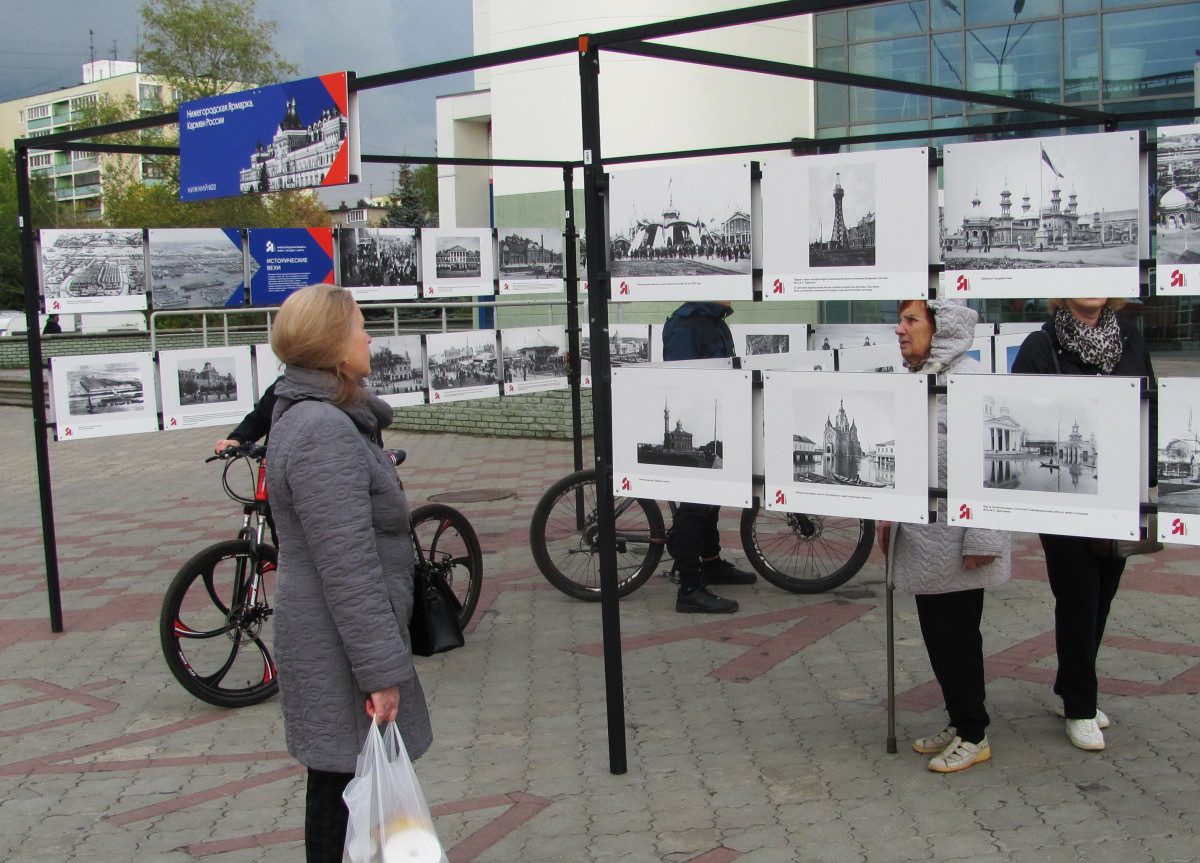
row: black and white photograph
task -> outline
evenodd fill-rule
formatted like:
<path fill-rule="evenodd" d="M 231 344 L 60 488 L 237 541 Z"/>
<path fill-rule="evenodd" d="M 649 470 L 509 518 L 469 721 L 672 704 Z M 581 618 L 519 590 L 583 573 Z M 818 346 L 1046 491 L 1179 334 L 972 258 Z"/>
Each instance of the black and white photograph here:
<path fill-rule="evenodd" d="M 913 376 L 837 375 L 796 371 L 764 371 L 764 459 L 767 506 L 775 509 L 811 511 L 854 517 L 914 520 L 927 517 L 927 400 L 927 385 Z"/>
<path fill-rule="evenodd" d="M 560 292 L 565 291 L 563 239 L 562 229 L 545 227 L 496 228 L 499 294 L 542 293 Z"/>
<path fill-rule="evenodd" d="M 898 340 L 893 337 L 893 341 L 864 347 L 851 347 L 837 350 L 838 370 L 844 372 L 866 372 L 903 374 L 907 372 L 899 346 Z"/>
<path fill-rule="evenodd" d="M 763 167 L 763 295 L 766 300 L 823 299 L 834 300 L 923 298 L 927 294 L 930 179 L 927 148 L 899 149 L 768 160 Z"/>
<path fill-rule="evenodd" d="M 338 248 L 338 284 L 348 289 L 357 301 L 385 301 L 418 298 L 417 228 L 364 227 L 350 228 L 342 227 L 336 232 Z"/>
<path fill-rule="evenodd" d="M 808 351 L 808 324 L 773 324 L 769 323 L 735 324 L 731 323 L 729 326 L 735 342 L 735 355 L 745 357 Z"/>
<path fill-rule="evenodd" d="M 613 465 L 618 494 L 662 500 L 681 500 L 745 507 L 751 498 L 752 374 L 747 370 L 661 367 L 624 367 L 613 370 Z"/>
<path fill-rule="evenodd" d="M 368 391 L 394 406 L 405 406 L 425 403 L 425 367 L 421 336 L 412 335 L 374 336 L 370 345 L 371 361 L 371 372 L 364 385 Z"/>
<path fill-rule="evenodd" d="M 994 372 L 994 338 L 990 336 L 977 336 L 972 343 L 972 345 L 965 353 L 981 364 L 984 372 L 990 374 Z"/>
<path fill-rule="evenodd" d="M 650 328 L 647 324 L 609 324 L 609 344 L 610 364 L 613 367 L 644 364 L 651 361 Z M 585 323 L 580 338 L 581 368 L 581 385 L 590 387 L 592 374 L 590 334 Z M 661 359 L 661 338 L 658 344 Z"/>
<path fill-rule="evenodd" d="M 115 354 L 51 357 L 51 375 L 57 441 L 155 431 L 159 428 L 153 356 L 148 352 Z"/>
<path fill-rule="evenodd" d="M 1139 137 L 1137 132 L 1110 133 L 953 144 L 944 147 L 944 216 L 940 246 L 944 264 L 943 289 L 957 296 L 1008 297 L 1130 296 L 1138 293 L 1139 256 L 1148 251 L 1145 196 L 1139 164 Z"/>
<path fill-rule="evenodd" d="M 502 353 L 503 383 L 502 394 L 510 395 L 564 388 L 568 386 L 566 361 L 568 350 L 567 336 L 565 326 L 547 326 L 500 329 L 500 341 Z"/>
<path fill-rule="evenodd" d="M 1003 333 L 992 338 L 993 346 L 994 363 L 993 372 L 999 374 L 1007 374 L 1011 372 L 1012 365 L 1019 351 L 1021 346 L 1028 337 L 1030 333 Z"/>
<path fill-rule="evenodd" d="M 216 308 L 243 306 L 246 300 L 244 278 L 245 263 L 240 231 L 236 229 L 202 228 L 152 229 L 148 236 L 149 265 L 153 308 L 157 310 Z"/>
<path fill-rule="evenodd" d="M 1142 379 L 1104 377 L 958 374 L 947 378 L 947 425 L 952 431 L 947 442 L 949 523 L 996 529 L 1035 531 L 1119 539 L 1133 538 L 1139 529 L 1139 486 L 1146 471 L 1147 441 L 1142 440 Z"/>
<path fill-rule="evenodd" d="M 487 228 L 425 228 L 420 231 L 422 297 L 435 297 L 491 295 L 495 293 L 495 267 L 492 229 Z"/>
<path fill-rule="evenodd" d="M 255 393 L 255 402 L 259 399 L 267 388 L 283 374 L 283 365 L 274 353 L 269 343 L 258 343 L 253 346 L 255 377 L 256 384 Z"/>
<path fill-rule="evenodd" d="M 894 324 L 882 323 L 878 324 L 814 324 L 809 346 L 814 350 L 836 350 L 892 344 L 898 344 Z"/>
<path fill-rule="evenodd" d="M 64 313 L 142 310 L 146 308 L 145 246 L 142 229 L 41 229 L 40 234 L 40 276 L 46 313 Z"/>
<path fill-rule="evenodd" d="M 1200 544 L 1200 378 L 1164 378 L 1158 379 L 1158 430 L 1157 453 L 1158 499 L 1158 529 L 1160 541 L 1192 545 Z"/>
<path fill-rule="evenodd" d="M 426 378 L 430 403 L 437 403 L 499 396 L 496 330 L 472 330 L 456 332 L 431 334 L 426 336 L 427 371 Z"/>
<path fill-rule="evenodd" d="M 1156 293 L 1160 295 L 1186 295 L 1200 292 L 1200 125 L 1159 127 L 1156 162 L 1154 223 L 1157 235 L 1156 256 Z"/>
<path fill-rule="evenodd" d="M 610 174 L 609 211 L 610 234 L 609 259 L 614 300 L 716 300 L 751 299 L 752 291 L 751 185 L 749 163 L 709 163 L 614 171 Z"/>
<path fill-rule="evenodd" d="M 254 407 L 253 364 L 250 346 L 223 346 L 219 347 L 161 351 L 158 355 L 163 425 L 165 430 L 172 431 L 201 426 L 236 424 Z"/>

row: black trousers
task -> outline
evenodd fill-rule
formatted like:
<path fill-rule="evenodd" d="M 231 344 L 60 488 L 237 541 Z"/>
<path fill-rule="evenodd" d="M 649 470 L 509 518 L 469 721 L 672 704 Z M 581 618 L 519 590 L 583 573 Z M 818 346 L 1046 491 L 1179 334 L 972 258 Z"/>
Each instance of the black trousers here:
<path fill-rule="evenodd" d="M 976 589 L 937 594 L 917 594 L 915 598 L 921 630 L 931 665 L 944 697 L 950 725 L 954 726 L 958 735 L 966 742 L 978 744 L 983 738 L 990 719 L 985 707 L 985 679 L 982 637 L 980 631 L 983 606 L 984 589 Z"/>
<path fill-rule="evenodd" d="M 680 577 L 680 590 L 691 591 L 701 585 L 700 565 L 701 560 L 719 555 L 721 546 L 718 525 L 720 506 L 691 503 L 679 503 L 674 514 L 672 536 L 672 552 Z"/>
<path fill-rule="evenodd" d="M 354 778 L 354 774 L 324 771 L 309 768 L 306 793 L 305 846 L 307 863 L 341 863 L 347 830 L 348 812 L 341 795 L 348 783 Z"/>
<path fill-rule="evenodd" d="M 1054 691 L 1063 698 L 1066 717 L 1072 719 L 1087 719 L 1096 716 L 1098 686 L 1096 660 L 1108 617 L 1126 562 L 1124 558 L 1107 558 L 1095 556 L 1089 538 L 1055 535 L 1039 535 L 1045 555 L 1049 583 L 1055 599 L 1055 636 L 1058 664 Z"/>

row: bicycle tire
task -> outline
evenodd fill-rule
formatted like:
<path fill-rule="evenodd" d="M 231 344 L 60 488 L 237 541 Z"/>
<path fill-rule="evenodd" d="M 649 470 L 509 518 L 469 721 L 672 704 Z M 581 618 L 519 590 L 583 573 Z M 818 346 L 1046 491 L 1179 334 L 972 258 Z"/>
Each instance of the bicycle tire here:
<path fill-rule="evenodd" d="M 160 640 L 167 666 L 178 682 L 192 695 L 214 706 L 236 708 L 257 704 L 273 696 L 279 690 L 275 666 L 268 647 L 272 611 L 270 605 L 277 559 L 276 548 L 266 544 L 258 546 L 258 556 L 252 555 L 253 541 L 241 539 L 218 543 L 199 552 L 183 565 L 168 586 L 160 614 Z M 241 597 L 249 586 L 247 563 L 255 559 L 261 581 L 258 601 L 250 605 L 233 597 Z"/>
<path fill-rule="evenodd" d="M 751 507 L 742 511 L 740 530 L 743 549 L 754 568 L 769 582 L 791 592 L 808 594 L 821 593 L 841 586 L 859 571 L 869 556 L 874 539 L 874 521 L 868 520 L 774 511 L 762 508 L 756 499 Z"/>
<path fill-rule="evenodd" d="M 414 539 L 426 560 L 439 570 L 462 604 L 459 616 L 460 625 L 465 628 L 469 622 L 477 605 L 481 593 L 483 578 L 483 556 L 476 533 L 465 515 L 450 506 L 435 503 L 419 506 L 411 512 Z"/>
<path fill-rule="evenodd" d="M 586 469 L 571 474 L 554 483 L 542 496 L 535 507 L 530 526 L 530 545 L 536 563 L 543 576 L 555 587 L 571 597 L 588 601 L 600 601 L 599 558 L 595 469 Z M 645 499 L 624 499 L 630 502 L 616 518 L 618 596 L 624 597 L 645 583 L 655 572 L 664 551 L 665 532 L 662 514 L 656 502 Z M 583 512 L 581 518 L 577 518 L 577 493 L 582 494 Z"/>

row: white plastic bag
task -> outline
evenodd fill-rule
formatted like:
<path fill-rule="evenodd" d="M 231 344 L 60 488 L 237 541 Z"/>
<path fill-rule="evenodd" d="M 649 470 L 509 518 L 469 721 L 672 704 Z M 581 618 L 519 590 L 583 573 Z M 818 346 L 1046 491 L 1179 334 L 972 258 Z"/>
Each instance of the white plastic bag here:
<path fill-rule="evenodd" d="M 379 726 L 373 723 L 358 759 L 355 776 L 342 794 L 350 814 L 342 863 L 448 863 L 437 836 L 419 783 L 395 723 L 389 723 L 387 729 L 381 733 Z"/>

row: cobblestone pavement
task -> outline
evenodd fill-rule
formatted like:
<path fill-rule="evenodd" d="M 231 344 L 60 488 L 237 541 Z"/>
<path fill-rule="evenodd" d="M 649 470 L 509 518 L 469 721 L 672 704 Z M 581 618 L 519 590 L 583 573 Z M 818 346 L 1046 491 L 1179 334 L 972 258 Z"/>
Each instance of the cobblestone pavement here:
<path fill-rule="evenodd" d="M 621 603 L 629 768 L 623 776 L 609 773 L 599 605 L 571 600 L 542 580 L 528 551 L 527 524 L 539 493 L 571 468 L 570 443 L 404 433 L 387 441 L 410 452 L 402 471 L 413 504 L 452 490 L 478 500 L 457 504 L 477 526 L 486 555 L 485 590 L 464 649 L 418 662 L 437 732 L 433 749 L 416 764 L 450 861 L 772 863 L 783 861 L 1188 861 L 1200 858 L 1200 735 L 1195 696 L 1200 689 L 1200 551 L 1176 548 L 1132 562 L 1114 608 L 1100 664 L 1102 705 L 1112 720 L 1104 753 L 1073 749 L 1052 709 L 1053 609 L 1035 536 L 1016 535 L 1015 580 L 989 593 L 985 613 L 993 760 L 948 777 L 930 772 L 909 741 L 942 727 L 945 718 L 908 596 L 896 594 L 896 631 L 899 753 L 885 752 L 885 621 L 882 563 L 876 552 L 857 577 L 831 594 L 799 597 L 764 583 L 721 590 L 743 604 L 740 613 L 716 619 L 675 614 L 673 587 L 658 577 Z M 156 620 L 165 585 L 187 556 L 235 532 L 239 513 L 220 493 L 217 466 L 201 463 L 219 430 L 193 430 L 51 444 L 66 633 L 49 632 L 30 412 L 0 407 L 0 445 L 5 456 L 0 598 L 0 859 L 30 863 L 93 861 L 263 863 L 302 860 L 303 775 L 286 753 L 277 700 L 235 712 L 213 708 L 188 696 L 169 674 L 159 652 Z M 740 563 L 735 512 L 725 511 L 725 542 Z"/>

